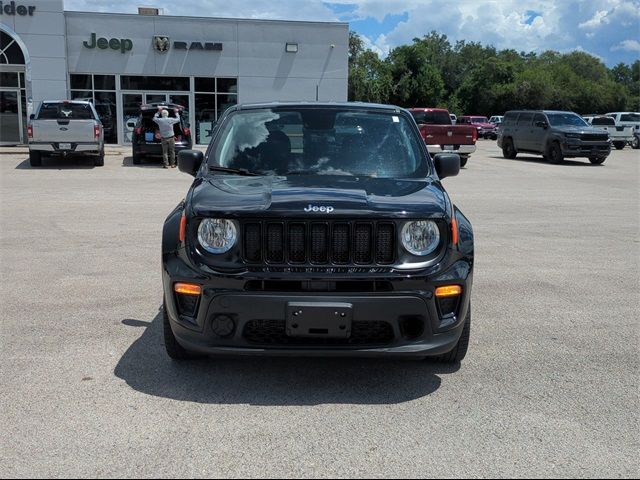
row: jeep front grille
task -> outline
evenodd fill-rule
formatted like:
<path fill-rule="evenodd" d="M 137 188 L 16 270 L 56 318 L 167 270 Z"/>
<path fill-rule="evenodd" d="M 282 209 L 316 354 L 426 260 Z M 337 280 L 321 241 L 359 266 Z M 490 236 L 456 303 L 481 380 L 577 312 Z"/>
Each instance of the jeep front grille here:
<path fill-rule="evenodd" d="M 606 142 L 609 138 L 608 134 L 582 134 L 581 136 L 581 140 L 586 141 L 597 141 Z"/>
<path fill-rule="evenodd" d="M 394 222 L 382 221 L 329 221 L 325 222 L 305 220 L 273 221 L 248 220 L 242 223 L 241 232 L 243 240 L 243 259 L 247 264 L 294 265 L 388 265 L 393 263 L 396 257 L 396 228 Z"/>

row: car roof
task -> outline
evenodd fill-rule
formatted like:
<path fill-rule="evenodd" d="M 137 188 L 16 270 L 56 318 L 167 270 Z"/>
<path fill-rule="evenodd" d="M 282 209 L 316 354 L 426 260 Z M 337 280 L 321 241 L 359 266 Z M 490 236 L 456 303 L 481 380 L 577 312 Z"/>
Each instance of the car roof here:
<path fill-rule="evenodd" d="M 407 110 L 394 105 L 390 105 L 362 102 L 281 102 L 251 103 L 237 104 L 229 109 L 241 110 L 288 107 L 317 108 L 348 108 L 365 109 L 391 111 L 405 111 Z"/>
<path fill-rule="evenodd" d="M 449 113 L 448 110 L 441 108 L 423 108 L 416 107 L 407 109 L 411 112 L 419 111 L 420 112 L 444 112 Z"/>

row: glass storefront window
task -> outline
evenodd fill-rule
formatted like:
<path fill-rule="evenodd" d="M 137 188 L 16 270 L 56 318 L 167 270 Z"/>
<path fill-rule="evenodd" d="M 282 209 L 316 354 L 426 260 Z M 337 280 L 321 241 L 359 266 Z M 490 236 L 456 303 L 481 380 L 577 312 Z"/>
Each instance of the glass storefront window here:
<path fill-rule="evenodd" d="M 115 75 L 94 75 L 94 90 L 116 90 L 115 83 Z"/>
<path fill-rule="evenodd" d="M 132 133 L 136 125 L 140 111 L 140 106 L 142 103 L 142 94 L 122 94 L 123 110 L 123 138 L 125 143 L 131 143 L 132 139 Z"/>
<path fill-rule="evenodd" d="M 18 73 L 16 72 L 0 72 L 0 87 L 13 87 L 18 88 L 19 84 Z"/>
<path fill-rule="evenodd" d="M 142 90 L 171 91 L 190 91 L 190 77 L 165 77 L 143 76 L 121 76 L 121 88 L 124 90 Z"/>
<path fill-rule="evenodd" d="M 211 138 L 212 131 L 216 121 L 216 114 L 215 99 L 216 95 L 212 94 L 203 94 L 197 93 L 195 96 L 195 111 L 196 133 L 196 144 L 208 144 Z"/>
<path fill-rule="evenodd" d="M 217 78 L 217 93 L 237 93 L 237 78 Z"/>
<path fill-rule="evenodd" d="M 217 118 L 220 118 L 226 109 L 237 104 L 237 95 L 217 95 Z"/>
<path fill-rule="evenodd" d="M 95 98 L 94 105 L 99 117 L 103 124 L 105 143 L 117 143 L 117 138 L 118 124 L 116 110 L 116 92 L 95 92 Z"/>
<path fill-rule="evenodd" d="M 195 77 L 195 92 L 209 92 L 213 93 L 215 90 L 215 78 L 201 78 Z"/>
<path fill-rule="evenodd" d="M 93 90 L 91 75 L 81 74 L 70 74 L 70 86 L 72 90 Z"/>
<path fill-rule="evenodd" d="M 72 90 L 71 93 L 71 100 L 87 100 L 92 101 L 93 99 L 93 94 L 91 90 Z"/>

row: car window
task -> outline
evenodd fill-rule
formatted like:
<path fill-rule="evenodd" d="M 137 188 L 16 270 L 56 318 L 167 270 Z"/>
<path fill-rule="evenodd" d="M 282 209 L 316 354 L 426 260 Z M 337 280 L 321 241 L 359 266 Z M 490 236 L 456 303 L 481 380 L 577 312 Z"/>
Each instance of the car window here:
<path fill-rule="evenodd" d="M 640 113 L 629 113 L 627 114 L 621 114 L 620 119 L 620 121 L 629 122 L 640 122 Z"/>
<path fill-rule="evenodd" d="M 615 125 L 615 121 L 613 118 L 604 116 L 606 117 L 596 117 L 591 120 L 591 125 L 598 125 L 613 126 Z"/>
<path fill-rule="evenodd" d="M 537 114 L 534 115 L 533 121 L 533 125 L 535 125 L 539 122 L 547 122 L 547 121 L 546 117 L 542 114 L 537 113 Z"/>
<path fill-rule="evenodd" d="M 412 114 L 414 118 L 418 124 L 426 124 L 447 125 L 451 125 L 451 118 L 447 112 L 437 111 L 431 111 L 425 112 L 413 111 Z"/>
<path fill-rule="evenodd" d="M 551 113 L 547 114 L 549 121 L 550 125 L 555 126 L 576 126 L 583 127 L 588 125 L 581 117 L 576 114 L 569 112 L 565 112 L 561 113 Z"/>
<path fill-rule="evenodd" d="M 393 112 L 328 108 L 307 108 L 294 109 L 257 109 L 233 112 L 224 122 L 208 160 L 211 165 L 244 169 L 264 175 L 298 174 L 315 175 L 343 175 L 388 178 L 414 178 L 426 176 L 429 170 L 428 161 L 420 145 L 421 139 L 407 117 Z"/>
<path fill-rule="evenodd" d="M 504 117 L 503 122 L 502 122 L 504 126 L 508 126 L 513 125 L 517 122 L 516 121 L 518 114 L 517 112 L 513 112 L 511 113 L 507 113 Z"/>
<path fill-rule="evenodd" d="M 89 104 L 67 103 L 60 102 L 62 103 L 44 103 L 40 109 L 37 119 L 66 119 L 81 120 L 94 119 L 94 115 L 90 105 Z"/>
<path fill-rule="evenodd" d="M 517 124 L 519 126 L 527 126 L 531 125 L 534 114 L 530 112 L 524 112 L 522 113 L 521 113 L 518 119 Z"/>
<path fill-rule="evenodd" d="M 487 117 L 473 117 L 472 119 L 472 123 L 489 123 Z"/>

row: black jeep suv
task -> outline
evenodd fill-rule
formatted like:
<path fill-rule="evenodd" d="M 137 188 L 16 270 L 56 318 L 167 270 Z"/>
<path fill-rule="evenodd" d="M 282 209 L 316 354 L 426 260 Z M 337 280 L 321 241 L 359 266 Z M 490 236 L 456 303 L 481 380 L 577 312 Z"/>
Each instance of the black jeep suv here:
<path fill-rule="evenodd" d="M 591 127 L 583 118 L 572 112 L 562 111 L 510 111 L 505 114 L 498 136 L 498 146 L 502 149 L 504 158 L 514 159 L 519 152 L 539 154 L 552 163 L 560 163 L 566 158 L 587 157 L 592 164 L 602 164 L 611 152 L 611 141 L 606 130 Z"/>
<path fill-rule="evenodd" d="M 459 172 L 460 160 L 456 154 L 438 154 L 432 161 L 410 112 L 396 107 L 356 103 L 330 104 L 273 104 L 232 106 L 220 119 L 207 152 L 180 151 L 179 169 L 196 177 L 186 196 L 165 221 L 162 242 L 165 347 L 170 357 L 181 360 L 195 354 L 362 355 L 430 356 L 445 362 L 460 362 L 465 356 L 469 341 L 471 316 L 470 307 L 474 250 L 472 226 L 451 201 L 439 180 Z"/>
<path fill-rule="evenodd" d="M 192 137 L 190 129 L 188 127 L 188 115 L 183 106 L 175 104 L 159 103 L 153 103 L 140 106 L 140 113 L 136 125 L 132 134 L 132 147 L 133 163 L 137 165 L 142 163 L 143 159 L 150 157 L 162 157 L 162 148 L 161 137 L 158 125 L 153 121 L 154 116 L 158 111 L 158 106 L 164 107 L 168 110 L 170 118 L 176 116 L 175 109 L 181 121 L 174 125 L 174 131 L 175 147 L 176 153 L 182 150 L 192 149 Z"/>

